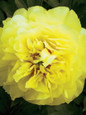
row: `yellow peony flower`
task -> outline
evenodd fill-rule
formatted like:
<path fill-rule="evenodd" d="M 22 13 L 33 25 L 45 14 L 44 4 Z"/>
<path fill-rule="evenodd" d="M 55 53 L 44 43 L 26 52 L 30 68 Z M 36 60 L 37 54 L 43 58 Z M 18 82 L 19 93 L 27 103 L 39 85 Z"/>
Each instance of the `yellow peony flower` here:
<path fill-rule="evenodd" d="M 8 94 L 10 94 L 11 98 L 14 100 L 15 98 L 22 97 L 29 102 L 41 105 L 58 105 L 64 103 L 68 103 L 78 96 L 82 91 L 83 89 L 84 84 L 86 67 L 86 52 L 85 54 L 86 46 L 86 30 L 83 28 L 81 28 L 81 25 L 77 15 L 76 14 L 73 10 L 69 10 L 69 8 L 65 7 L 59 7 L 51 9 L 47 11 L 47 10 L 39 6 L 28 8 L 30 9 L 26 10 L 24 8 L 17 10 L 14 14 L 12 18 L 8 18 L 4 21 L 3 22 L 3 28 L 0 28 L 0 85 L 2 85 Z"/>

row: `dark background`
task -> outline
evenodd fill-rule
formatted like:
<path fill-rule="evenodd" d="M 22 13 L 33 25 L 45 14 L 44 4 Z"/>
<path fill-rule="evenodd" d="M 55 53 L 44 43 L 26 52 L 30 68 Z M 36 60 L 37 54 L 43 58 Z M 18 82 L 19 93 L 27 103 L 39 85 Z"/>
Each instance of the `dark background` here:
<path fill-rule="evenodd" d="M 0 87 L 0 115 L 86 115 L 86 84 L 85 82 L 85 86 L 81 95 L 74 100 L 69 104 L 64 104 L 57 106 L 40 106 L 29 103 L 24 100 L 24 99 L 21 98 L 15 99 L 13 102 L 10 97 L 7 93 L 6 93 L 2 87 Z M 82 26 L 82 27 L 86 28 L 86 0 L 0 0 L 0 26 L 3 26 L 2 21 L 6 19 L 8 17 L 12 17 L 13 13 L 19 8 L 26 8 L 26 9 L 31 6 L 39 5 L 44 7 L 44 8 L 48 9 L 59 6 L 68 6 L 69 8 L 74 10 L 77 14 L 81 22 Z"/>

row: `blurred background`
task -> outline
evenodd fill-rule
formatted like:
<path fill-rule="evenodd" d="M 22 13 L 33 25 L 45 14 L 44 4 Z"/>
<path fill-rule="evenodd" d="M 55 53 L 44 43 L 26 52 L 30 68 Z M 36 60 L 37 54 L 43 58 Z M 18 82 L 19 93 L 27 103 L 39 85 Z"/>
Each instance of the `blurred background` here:
<path fill-rule="evenodd" d="M 57 106 L 40 106 L 29 103 L 24 100 L 24 99 L 21 98 L 15 99 L 13 102 L 10 97 L 7 93 L 6 93 L 2 87 L 0 87 L 0 115 L 86 115 L 86 83 L 85 81 L 85 86 L 81 95 L 70 103 L 71 104 L 64 104 Z M 6 19 L 8 17 L 12 17 L 13 13 L 18 9 L 20 8 L 24 8 L 26 9 L 32 6 L 36 6 L 37 5 L 42 6 L 47 9 L 50 9 L 59 6 L 68 6 L 69 8 L 74 10 L 77 14 L 81 22 L 82 26 L 86 28 L 86 0 L 0 0 L 0 24 L 1 28 L 3 25 L 2 21 Z"/>

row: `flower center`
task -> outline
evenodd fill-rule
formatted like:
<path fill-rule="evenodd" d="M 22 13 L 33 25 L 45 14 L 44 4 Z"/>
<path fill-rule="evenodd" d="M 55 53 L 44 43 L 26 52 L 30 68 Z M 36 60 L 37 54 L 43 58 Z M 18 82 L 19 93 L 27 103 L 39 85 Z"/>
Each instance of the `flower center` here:
<path fill-rule="evenodd" d="M 32 59 L 31 64 L 32 62 L 31 68 L 33 65 L 33 71 L 35 71 L 31 73 L 35 74 L 38 74 L 39 73 L 43 75 L 44 76 L 46 76 L 47 72 L 48 73 L 52 63 L 56 57 L 55 55 L 52 55 L 52 51 L 49 49 L 45 47 L 43 49 L 39 51 L 37 49 L 37 54 L 36 52 L 31 54 L 30 57 L 31 55 Z"/>

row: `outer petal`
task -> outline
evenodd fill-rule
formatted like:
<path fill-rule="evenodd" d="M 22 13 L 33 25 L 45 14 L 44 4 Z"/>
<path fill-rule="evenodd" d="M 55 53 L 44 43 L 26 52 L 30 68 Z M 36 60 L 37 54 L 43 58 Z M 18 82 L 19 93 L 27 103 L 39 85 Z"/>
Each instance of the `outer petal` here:
<path fill-rule="evenodd" d="M 66 17 L 64 21 L 64 24 L 70 27 L 71 28 L 72 28 L 77 31 L 80 32 L 81 30 L 81 25 L 78 17 L 74 11 L 72 10 L 71 10 Z"/>
<path fill-rule="evenodd" d="M 7 77 L 8 71 L 7 67 L 9 67 L 5 65 L 5 67 L 1 68 L 0 66 L 0 85 L 1 87 L 6 80 L 8 76 Z"/>
<path fill-rule="evenodd" d="M 16 10 L 14 14 L 14 17 L 16 15 L 20 15 L 25 17 L 26 19 L 27 17 L 27 13 L 28 13 L 26 9 L 22 8 L 17 10 Z"/>
<path fill-rule="evenodd" d="M 31 20 L 34 21 L 38 19 L 39 19 L 38 21 L 40 21 L 40 18 L 43 20 L 44 19 L 42 19 L 45 14 L 46 14 L 47 10 L 42 7 L 38 6 L 34 6 L 36 7 L 32 7 L 28 9 L 28 18 L 31 22 Z"/>
<path fill-rule="evenodd" d="M 16 83 L 12 83 L 11 85 L 5 85 L 3 86 L 7 93 L 10 94 L 10 95 L 13 101 L 16 97 L 17 98 L 23 96 L 23 92 L 19 89 Z M 16 91 L 16 92 L 15 93 L 15 91 Z"/>
<path fill-rule="evenodd" d="M 40 93 L 32 89 L 30 89 L 25 93 L 24 94 L 24 99 L 30 102 L 33 102 L 33 104 L 35 100 L 36 101 L 38 102 L 38 100 L 42 101 L 44 104 L 43 100 L 44 101 L 50 97 L 51 96 L 47 93 L 44 93 L 40 92 Z"/>
<path fill-rule="evenodd" d="M 54 17 L 62 21 L 64 21 L 65 17 L 67 16 L 69 12 L 69 8 L 65 7 L 58 7 L 56 8 L 55 8 L 48 10 L 48 13 L 52 15 Z"/>
<path fill-rule="evenodd" d="M 86 29 L 82 28 L 81 30 L 80 41 L 80 48 L 81 48 L 79 52 L 80 52 L 81 56 L 80 54 L 81 57 L 83 67 L 82 65 L 82 67 L 84 72 L 86 72 L 86 52 L 85 54 L 86 50 Z"/>

